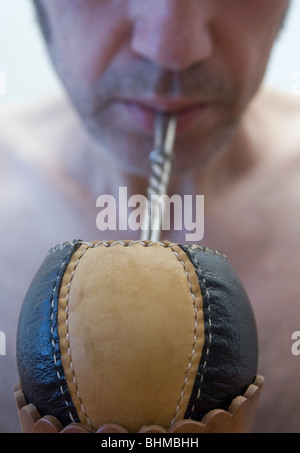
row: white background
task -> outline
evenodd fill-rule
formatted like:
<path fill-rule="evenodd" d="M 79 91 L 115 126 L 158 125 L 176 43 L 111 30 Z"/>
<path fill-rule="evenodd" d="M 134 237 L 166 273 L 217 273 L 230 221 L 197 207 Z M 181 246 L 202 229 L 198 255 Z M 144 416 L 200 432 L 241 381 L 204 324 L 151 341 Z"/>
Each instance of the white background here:
<path fill-rule="evenodd" d="M 50 63 L 35 19 L 31 0 L 0 0 L 0 76 L 5 74 L 5 96 L 1 95 L 1 85 L 0 89 L 0 103 L 15 103 L 32 101 L 43 95 L 55 93 L 58 89 L 59 83 Z M 269 84 L 283 89 L 291 93 L 295 87 L 294 73 L 300 81 L 300 0 L 293 0 L 286 24 L 274 48 L 266 76 L 266 80 Z"/>

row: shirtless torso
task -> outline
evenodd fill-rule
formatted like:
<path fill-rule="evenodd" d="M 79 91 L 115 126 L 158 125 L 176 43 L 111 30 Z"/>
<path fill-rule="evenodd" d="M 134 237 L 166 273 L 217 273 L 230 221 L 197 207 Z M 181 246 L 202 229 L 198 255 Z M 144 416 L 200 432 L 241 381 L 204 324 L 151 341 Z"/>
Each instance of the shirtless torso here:
<path fill-rule="evenodd" d="M 205 195 L 205 235 L 202 244 L 226 253 L 242 279 L 251 300 L 257 320 L 260 349 L 259 373 L 265 376 L 266 380 L 258 411 L 256 430 L 264 432 L 300 432 L 300 392 L 298 380 L 300 374 L 299 359 L 291 353 L 292 332 L 300 330 L 300 293 L 298 277 L 300 262 L 300 216 L 298 210 L 300 199 L 300 107 L 297 99 L 262 90 L 249 106 L 242 123 L 240 137 L 229 158 L 225 154 L 212 164 L 214 180 L 204 172 L 190 184 L 179 183 L 177 193 L 191 192 Z M 50 248 L 58 243 L 75 239 L 91 240 L 139 238 L 139 234 L 132 232 L 100 232 L 96 227 L 96 196 L 105 193 L 115 193 L 120 184 L 129 186 L 132 193 L 139 193 L 145 189 L 146 181 L 137 180 L 120 172 L 107 162 L 95 169 L 91 158 L 93 146 L 66 101 L 60 98 L 28 109 L 2 111 L 0 123 L 0 187 L 1 213 L 0 232 L 2 240 L 0 267 L 1 290 L 0 301 L 0 330 L 6 334 L 6 356 L 0 356 L 0 431 L 7 432 L 20 430 L 13 395 L 13 385 L 18 382 L 15 354 L 15 341 L 19 311 L 26 291 L 34 274 Z M 184 232 L 167 234 L 167 238 L 175 242 L 184 242 Z M 95 178 L 95 192 L 90 192 L 84 184 L 87 176 Z M 252 149 L 250 162 L 243 161 L 243 146 Z M 74 169 L 74 177 L 64 171 L 67 160 Z M 79 159 L 86 154 L 85 165 Z"/>

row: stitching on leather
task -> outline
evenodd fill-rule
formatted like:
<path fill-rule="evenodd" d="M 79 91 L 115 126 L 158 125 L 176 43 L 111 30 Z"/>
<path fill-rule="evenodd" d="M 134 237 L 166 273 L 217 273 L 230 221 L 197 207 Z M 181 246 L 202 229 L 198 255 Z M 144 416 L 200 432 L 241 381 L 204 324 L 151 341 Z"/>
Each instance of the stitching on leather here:
<path fill-rule="evenodd" d="M 207 365 L 207 361 L 210 351 L 210 349 L 212 341 L 211 326 L 212 326 L 211 321 L 210 312 L 211 314 L 211 305 L 210 307 L 211 299 L 210 294 L 207 288 L 207 283 L 203 272 L 200 267 L 199 263 L 197 259 L 193 253 L 193 259 L 196 265 L 195 268 L 197 273 L 201 279 L 204 285 L 205 289 L 205 293 L 207 297 L 208 305 L 208 317 L 209 331 L 208 336 L 209 340 L 208 341 L 208 345 L 206 349 L 206 353 L 205 360 L 203 366 L 203 371 L 200 375 L 200 385 L 202 384 Z M 190 418 L 191 418 L 194 412 L 196 403 L 198 403 L 201 395 L 201 387 L 199 387 L 197 394 L 196 400 L 192 406 Z M 201 276 L 200 274 L 201 271 Z"/>
<path fill-rule="evenodd" d="M 209 248 L 210 247 L 205 247 L 195 244 L 194 244 L 189 248 L 192 250 L 199 249 L 203 252 L 211 253 L 218 256 L 227 261 L 229 261 L 229 260 L 228 256 L 221 252 L 217 250 Z"/>
<path fill-rule="evenodd" d="M 66 306 L 65 310 L 66 318 L 65 323 L 66 327 L 66 331 L 67 351 L 69 358 L 70 364 L 70 368 L 72 372 L 73 376 L 73 383 L 76 389 L 76 393 L 79 399 L 80 406 L 86 418 L 88 423 L 92 429 L 94 429 L 90 420 L 88 417 L 81 398 L 74 370 L 70 348 L 69 338 L 68 323 L 68 306 L 70 289 L 73 278 L 78 265 L 81 259 L 84 255 L 89 249 L 96 248 L 102 245 L 106 247 L 111 247 L 115 245 L 119 244 L 125 247 L 132 246 L 138 244 L 145 246 L 151 246 L 155 244 L 158 244 L 166 248 L 170 247 L 175 244 L 167 244 L 159 242 L 152 242 L 148 244 L 141 241 L 134 241 L 127 243 L 122 242 L 124 241 L 119 241 L 108 243 L 105 241 L 101 241 L 96 243 L 92 243 L 81 241 L 77 241 L 86 247 L 82 253 L 79 257 L 75 262 L 74 267 L 71 273 L 69 281 L 67 285 L 68 289 L 65 297 L 66 299 Z M 56 246 L 52 251 L 57 249 L 59 247 L 65 247 L 67 243 L 65 243 L 61 246 Z"/>
<path fill-rule="evenodd" d="M 136 244 L 139 244 L 145 247 L 149 247 L 157 244 L 166 248 L 171 248 L 176 245 L 181 246 L 177 243 L 173 243 L 155 242 L 155 241 L 147 243 L 141 240 L 133 241 L 126 243 L 120 240 L 121 241 L 114 241 L 110 242 L 104 241 L 100 241 L 95 243 L 83 241 L 78 241 L 66 242 L 62 244 L 59 244 L 49 250 L 48 254 L 54 253 L 56 250 L 61 249 L 69 245 L 74 245 L 74 243 L 80 244 L 82 245 L 86 245 L 92 248 L 102 245 L 106 247 L 112 247 L 118 244 L 125 246 L 132 246 Z M 211 253 L 220 257 L 228 261 L 230 260 L 225 254 L 217 250 L 195 244 L 194 244 L 189 248 L 194 249 L 199 249 L 205 253 Z"/>
<path fill-rule="evenodd" d="M 166 248 L 170 248 L 175 245 L 179 245 L 176 243 L 171 243 L 157 242 L 153 241 L 153 242 L 146 243 L 143 241 L 137 240 L 139 241 L 131 241 L 127 243 L 124 243 L 126 242 L 119 240 L 121 241 L 114 241 L 110 242 L 104 241 L 100 241 L 95 243 L 83 241 L 75 241 L 78 244 L 85 245 L 89 247 L 90 248 L 94 248 L 99 246 L 102 245 L 106 247 L 112 247 L 119 244 L 123 246 L 128 247 L 132 246 L 136 244 L 139 244 L 145 247 L 149 247 L 157 244 Z M 74 241 L 72 242 L 66 242 L 62 244 L 59 244 L 49 250 L 48 254 L 51 254 L 58 250 L 62 249 L 68 245 L 74 244 Z"/>
<path fill-rule="evenodd" d="M 185 264 L 183 260 L 180 257 L 178 253 L 172 248 L 171 248 L 173 253 L 177 259 L 182 265 L 185 273 L 193 302 L 193 306 L 195 314 L 194 333 L 194 342 L 192 352 L 186 373 L 183 387 L 180 396 L 171 425 L 173 425 L 175 421 L 178 411 L 179 411 L 181 402 L 183 398 L 187 382 L 188 382 L 188 377 L 192 364 L 192 360 L 195 354 L 195 348 L 197 340 L 198 315 L 198 310 L 196 306 L 196 301 L 195 297 L 190 280 L 190 277 Z"/>
<path fill-rule="evenodd" d="M 76 388 L 76 392 L 80 402 L 81 408 L 86 417 L 88 424 L 93 428 L 82 402 L 75 375 L 72 360 L 69 344 L 68 331 L 68 303 L 71 283 L 80 260 L 89 249 L 98 247 L 102 245 L 106 247 L 112 247 L 118 244 L 127 247 L 137 244 L 147 247 L 157 244 L 165 248 L 171 248 L 171 249 L 175 256 L 182 265 L 185 272 L 193 301 L 195 316 L 194 343 L 192 353 L 186 374 L 183 388 L 176 409 L 172 422 L 173 424 L 180 407 L 181 401 L 184 395 L 186 385 L 188 380 L 188 376 L 192 360 L 195 353 L 195 346 L 197 339 L 196 335 L 198 324 L 197 318 L 198 312 L 195 302 L 195 296 L 192 290 L 188 272 L 187 272 L 185 264 L 181 259 L 176 251 L 171 247 L 178 245 L 174 243 L 167 244 L 162 242 L 152 242 L 146 243 L 142 241 L 132 241 L 128 243 L 121 241 L 114 241 L 110 243 L 105 241 L 101 241 L 94 243 L 82 241 L 77 241 L 82 245 L 86 246 L 81 255 L 76 261 L 68 285 L 68 290 L 66 296 L 66 306 L 65 310 L 66 314 L 66 321 L 65 321 L 67 333 L 66 334 L 66 338 L 68 346 L 67 351 L 70 361 L 70 365 L 73 375 L 73 382 Z M 227 257 L 219 252 L 211 249 L 195 246 L 203 251 L 220 255 L 222 258 L 227 259 Z M 203 275 L 202 280 L 206 289 L 206 293 L 209 303 L 210 301 L 210 295 L 206 287 L 206 281 Z M 206 353 L 206 357 L 208 357 L 212 339 L 210 331 L 209 334 L 209 344 Z M 64 243 L 63 246 L 59 245 L 50 250 L 49 253 L 51 253 L 59 247 L 63 247 L 70 243 Z M 200 397 L 200 390 L 199 388 L 196 401 L 198 401 Z M 204 377 L 204 373 L 202 373 L 200 382 L 202 383 Z M 206 359 L 203 367 L 204 371 L 207 363 Z M 209 325 L 211 328 L 211 320 L 209 315 Z M 208 304 L 208 310 L 210 314 L 210 303 Z M 195 262 L 199 266 L 198 261 L 194 258 Z M 193 405 L 192 414 L 195 407 Z"/>
<path fill-rule="evenodd" d="M 71 273 L 69 282 L 68 282 L 67 286 L 68 288 L 66 296 L 65 295 L 66 301 L 66 305 L 65 310 L 66 318 L 65 322 L 66 328 L 66 339 L 68 347 L 67 348 L 67 352 L 69 357 L 70 363 L 70 368 L 72 372 L 73 376 L 73 384 L 75 385 L 76 391 L 77 396 L 79 400 L 81 409 L 83 412 L 86 418 L 87 422 L 93 430 L 93 428 L 92 424 L 87 414 L 83 404 L 75 375 L 72 359 L 70 348 L 69 338 L 68 323 L 69 325 L 68 318 L 68 313 L 69 315 L 68 308 L 69 296 L 71 284 L 72 281 L 75 273 L 75 271 L 81 259 L 90 247 L 86 247 L 83 251 L 79 258 L 75 261 L 74 267 Z"/>
<path fill-rule="evenodd" d="M 51 313 L 50 317 L 51 321 L 51 325 L 50 329 L 51 333 L 51 341 L 53 348 L 53 356 L 56 373 L 59 381 L 59 385 L 60 391 L 68 409 L 68 413 L 71 420 L 71 422 L 75 423 L 75 421 L 71 412 L 69 408 L 71 406 L 65 397 L 65 396 L 63 388 L 61 384 L 62 379 L 66 380 L 65 376 L 62 377 L 57 366 L 57 358 L 55 350 L 56 345 L 55 343 L 53 333 L 54 335 L 54 298 L 56 291 L 57 293 L 57 288 L 59 280 L 61 277 L 61 270 L 60 270 L 59 274 L 58 272 L 57 278 L 53 287 L 51 299 Z M 61 265 L 61 269 L 65 267 L 66 263 L 66 259 L 65 258 Z"/>

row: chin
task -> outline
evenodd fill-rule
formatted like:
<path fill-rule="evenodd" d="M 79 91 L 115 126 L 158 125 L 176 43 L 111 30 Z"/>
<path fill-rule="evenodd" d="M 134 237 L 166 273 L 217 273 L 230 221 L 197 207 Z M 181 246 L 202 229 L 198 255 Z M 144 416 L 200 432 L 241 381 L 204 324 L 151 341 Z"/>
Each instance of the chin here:
<path fill-rule="evenodd" d="M 85 125 L 89 133 L 99 145 L 106 160 L 117 170 L 141 178 L 147 178 L 150 176 L 151 168 L 149 156 L 154 147 L 154 134 L 149 134 L 141 133 L 136 130 L 127 129 L 123 124 L 118 124 L 118 120 L 102 117 L 101 123 L 94 118 L 85 121 Z M 230 144 L 236 131 L 236 124 L 225 124 L 211 124 L 209 128 L 204 132 L 196 128 L 177 135 L 174 150 L 174 158 L 172 168 L 172 173 L 177 176 L 194 173 L 198 171 L 202 171 L 221 154 Z"/>

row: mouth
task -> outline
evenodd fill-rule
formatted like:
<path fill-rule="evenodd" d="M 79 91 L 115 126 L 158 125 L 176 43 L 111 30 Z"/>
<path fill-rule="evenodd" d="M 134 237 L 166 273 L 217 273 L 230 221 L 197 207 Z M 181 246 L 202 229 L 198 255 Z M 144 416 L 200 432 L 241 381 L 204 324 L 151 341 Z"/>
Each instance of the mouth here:
<path fill-rule="evenodd" d="M 178 134 L 185 132 L 197 125 L 203 118 L 207 110 L 214 104 L 210 101 L 190 102 L 183 99 L 171 100 L 166 101 L 159 99 L 154 100 L 124 100 L 122 102 L 129 115 L 137 126 L 146 132 L 153 133 L 156 113 L 161 113 L 171 115 L 175 115 L 177 118 L 177 126 L 176 130 Z"/>

